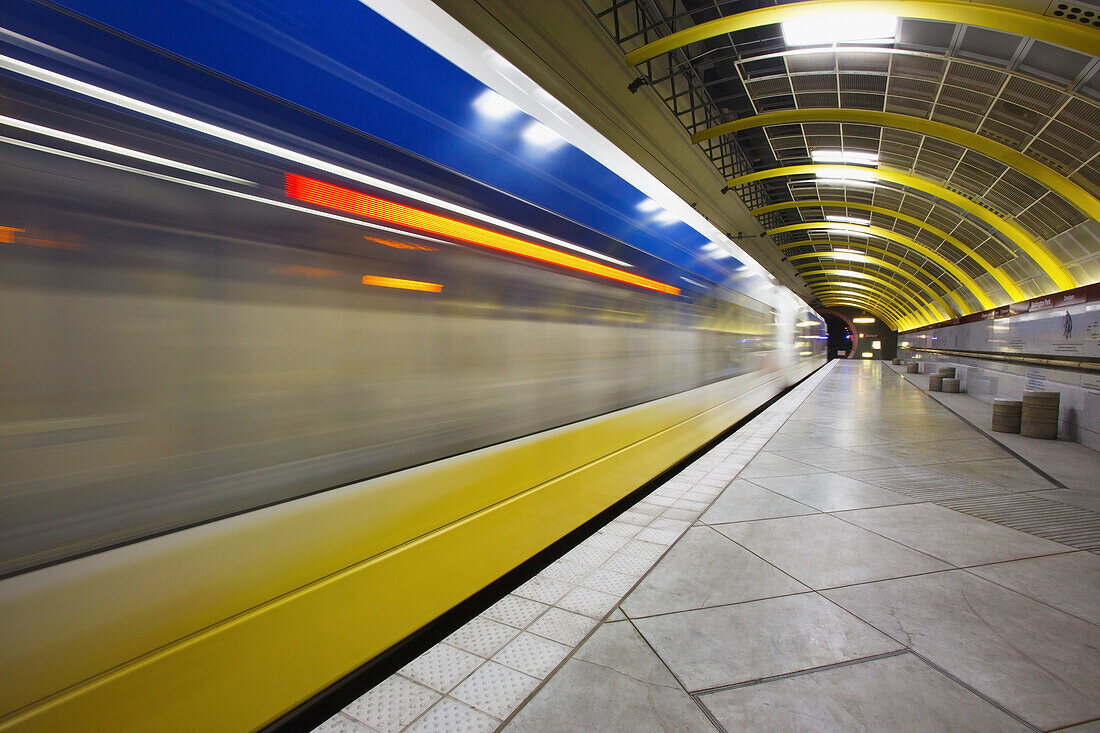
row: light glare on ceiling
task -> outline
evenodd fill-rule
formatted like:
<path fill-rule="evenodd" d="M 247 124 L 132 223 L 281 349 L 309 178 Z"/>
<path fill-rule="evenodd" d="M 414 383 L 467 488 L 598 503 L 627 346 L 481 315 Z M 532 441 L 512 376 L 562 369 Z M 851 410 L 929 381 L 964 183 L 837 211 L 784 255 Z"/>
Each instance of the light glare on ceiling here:
<path fill-rule="evenodd" d="M 499 121 L 508 119 L 520 112 L 519 108 L 511 102 L 491 89 L 487 89 L 475 98 L 473 105 L 476 111 L 485 118 Z"/>
<path fill-rule="evenodd" d="M 829 149 L 827 150 L 815 150 L 811 151 L 811 157 L 814 163 L 847 163 L 861 165 L 867 165 L 878 166 L 878 155 L 874 153 Z"/>
<path fill-rule="evenodd" d="M 827 215 L 826 220 L 830 222 L 854 224 L 866 226 L 870 224 L 870 220 L 856 217 L 833 215 Z"/>
<path fill-rule="evenodd" d="M 897 16 L 881 13 L 855 12 L 830 12 L 826 13 L 813 13 L 783 21 L 781 27 L 785 43 L 789 47 L 824 45 L 839 43 L 852 43 L 893 42 L 897 27 Z"/>
<path fill-rule="evenodd" d="M 819 169 L 815 172 L 815 176 L 819 179 L 826 179 L 833 180 L 837 179 L 845 181 L 875 181 L 877 177 L 874 171 L 869 169 L 856 167 L 842 166 L 832 166 Z"/>
<path fill-rule="evenodd" d="M 534 120 L 531 124 L 524 128 L 522 136 L 525 141 L 536 146 L 548 148 L 555 147 L 564 142 L 563 138 L 550 128 L 542 123 Z"/>

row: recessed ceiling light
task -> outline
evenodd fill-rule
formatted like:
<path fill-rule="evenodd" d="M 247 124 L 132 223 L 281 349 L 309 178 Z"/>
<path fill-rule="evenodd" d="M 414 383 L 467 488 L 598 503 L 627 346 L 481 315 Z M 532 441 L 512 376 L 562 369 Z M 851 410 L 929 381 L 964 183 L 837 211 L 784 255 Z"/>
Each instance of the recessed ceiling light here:
<path fill-rule="evenodd" d="M 820 179 L 838 180 L 875 181 L 877 178 L 875 171 L 870 169 L 857 167 L 843 166 L 831 166 L 821 168 L 815 171 L 815 176 Z"/>
<path fill-rule="evenodd" d="M 832 215 L 827 215 L 826 220 L 830 222 L 844 223 L 862 225 L 866 226 L 870 224 L 870 220 L 866 219 L 862 219 L 855 217 Z"/>
<path fill-rule="evenodd" d="M 830 149 L 828 150 L 815 150 L 811 151 L 811 158 L 816 163 L 844 163 L 878 166 L 878 155 L 874 153 Z"/>
<path fill-rule="evenodd" d="M 489 88 L 475 98 L 473 104 L 476 111 L 485 118 L 496 120 L 507 120 L 521 111 L 517 106 Z"/>
<path fill-rule="evenodd" d="M 789 47 L 853 43 L 893 42 L 897 26 L 897 17 L 890 14 L 861 12 L 830 12 L 826 13 L 811 13 L 781 22 L 781 28 L 785 43 Z"/>
<path fill-rule="evenodd" d="M 522 131 L 522 136 L 525 141 L 533 145 L 546 148 L 558 147 L 565 140 L 554 131 L 543 123 L 537 121 L 533 121 Z"/>

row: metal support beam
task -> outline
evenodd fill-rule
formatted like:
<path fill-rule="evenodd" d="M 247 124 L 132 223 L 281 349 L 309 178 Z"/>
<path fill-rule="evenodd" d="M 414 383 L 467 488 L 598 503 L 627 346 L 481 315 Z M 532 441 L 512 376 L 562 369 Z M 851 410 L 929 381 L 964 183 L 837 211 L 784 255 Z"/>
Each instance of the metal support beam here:
<path fill-rule="evenodd" d="M 874 225 L 844 224 L 829 222 L 804 222 L 776 228 L 768 231 L 768 235 L 797 231 L 821 230 L 830 232 L 857 231 L 888 240 L 909 248 L 927 257 L 955 277 L 978 301 L 984 310 L 998 306 L 987 293 L 968 275 L 959 266 L 942 255 L 906 236 Z"/>
<path fill-rule="evenodd" d="M 1027 300 L 1027 296 L 1011 278 L 1001 270 L 995 267 L 978 253 L 947 232 L 918 218 L 884 207 L 874 205 L 843 201 L 825 200 L 796 200 L 798 201 L 783 202 L 755 209 L 750 212 L 757 216 L 776 211 L 793 208 L 818 207 L 829 207 L 853 209 L 885 215 L 918 227 L 944 240 L 963 252 L 989 273 L 1006 292 L 1011 300 L 1008 302 L 1019 302 Z"/>
<path fill-rule="evenodd" d="M 1014 222 L 1004 219 L 978 203 L 935 182 L 907 172 L 885 168 L 871 168 L 856 166 L 810 164 L 783 167 L 754 172 L 727 181 L 727 187 L 732 188 L 752 182 L 781 177 L 822 174 L 827 177 L 842 178 L 857 170 L 860 175 L 871 175 L 875 180 L 916 189 L 936 197 L 974 216 L 1005 236 L 1033 259 L 1052 280 L 1055 286 L 1050 292 L 1072 289 L 1077 286 L 1075 279 L 1049 251 Z"/>
<path fill-rule="evenodd" d="M 943 123 L 913 116 L 874 110 L 833 109 L 800 109 L 775 111 L 744 118 L 705 129 L 692 135 L 691 140 L 696 143 L 725 134 L 751 128 L 794 123 L 815 122 L 851 123 L 901 129 L 944 140 L 978 152 L 1024 174 L 1064 198 L 1092 219 L 1100 220 L 1100 201 L 1074 182 L 1046 165 L 1008 146 L 973 132 Z"/>
<path fill-rule="evenodd" d="M 671 34 L 626 54 L 627 63 L 633 66 L 692 43 L 739 31 L 779 23 L 791 19 L 834 14 L 863 12 L 896 15 L 901 17 L 978 26 L 1037 39 L 1094 56 L 1100 55 L 1100 47 L 1095 30 L 1089 27 L 1008 7 L 988 5 L 957 0 L 808 0 L 738 13 L 699 24 Z"/>

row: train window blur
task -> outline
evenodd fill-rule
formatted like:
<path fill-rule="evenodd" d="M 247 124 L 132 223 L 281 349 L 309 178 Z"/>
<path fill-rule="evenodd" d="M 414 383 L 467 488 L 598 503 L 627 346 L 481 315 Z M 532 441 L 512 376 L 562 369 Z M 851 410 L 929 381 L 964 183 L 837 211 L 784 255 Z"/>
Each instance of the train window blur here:
<path fill-rule="evenodd" d="M 0 576 L 524 436 L 738 375 L 768 373 L 780 366 L 777 317 L 772 307 L 724 286 L 693 287 L 675 296 L 419 233 L 318 215 L 286 204 L 281 166 L 256 153 L 212 143 L 137 117 L 15 82 L 4 87 L 5 114 L 20 115 L 42 127 L 74 130 L 116 146 L 100 150 L 23 129 L 0 142 L 0 298 L 5 312 L 0 375 Z M 152 159 L 152 153 L 186 163 L 174 169 Z"/>

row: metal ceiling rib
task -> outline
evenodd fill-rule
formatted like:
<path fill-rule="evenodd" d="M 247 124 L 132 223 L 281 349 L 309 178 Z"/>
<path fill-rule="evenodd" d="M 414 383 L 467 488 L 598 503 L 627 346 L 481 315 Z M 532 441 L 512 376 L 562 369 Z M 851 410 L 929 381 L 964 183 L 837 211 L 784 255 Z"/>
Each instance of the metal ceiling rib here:
<path fill-rule="evenodd" d="M 797 256 L 835 247 L 838 241 L 855 250 L 890 254 L 884 261 L 903 268 L 919 281 L 972 310 L 1072 287 L 1096 267 L 1100 246 L 1085 255 L 1061 246 L 1062 235 L 1100 216 L 1100 13 L 1068 19 L 1052 4 L 1037 0 L 1027 10 L 951 0 L 814 0 L 777 4 L 772 0 L 587 0 L 589 7 L 642 75 L 639 83 L 653 87 L 788 255 Z M 893 44 L 787 48 L 777 23 L 798 14 L 859 8 L 902 15 Z M 873 184 L 821 180 L 813 175 L 810 152 L 825 149 L 877 154 L 883 175 Z M 824 227 L 793 235 L 783 229 L 823 221 L 826 216 L 859 218 L 891 237 L 842 237 Z M 861 270 L 888 279 L 897 275 L 881 264 L 861 262 Z"/>

